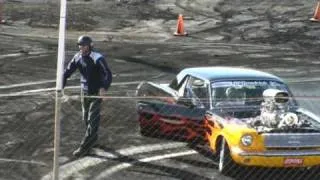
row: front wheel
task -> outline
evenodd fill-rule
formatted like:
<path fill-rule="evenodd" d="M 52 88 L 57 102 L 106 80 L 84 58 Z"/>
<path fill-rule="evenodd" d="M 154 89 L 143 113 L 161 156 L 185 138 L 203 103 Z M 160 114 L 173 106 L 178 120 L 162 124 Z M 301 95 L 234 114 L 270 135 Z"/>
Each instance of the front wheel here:
<path fill-rule="evenodd" d="M 219 167 L 218 165 L 219 172 L 225 175 L 231 175 L 235 172 L 239 170 L 239 168 L 235 162 L 233 160 L 231 156 L 229 147 L 224 138 L 222 138 L 220 146 L 219 159 Z"/>

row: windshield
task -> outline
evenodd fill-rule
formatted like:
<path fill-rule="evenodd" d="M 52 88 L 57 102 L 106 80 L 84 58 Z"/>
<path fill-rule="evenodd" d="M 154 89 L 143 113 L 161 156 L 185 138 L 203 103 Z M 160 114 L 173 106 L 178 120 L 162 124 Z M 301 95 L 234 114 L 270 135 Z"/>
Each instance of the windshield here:
<path fill-rule="evenodd" d="M 290 97 L 292 96 L 289 90 L 286 85 L 280 82 L 263 80 L 259 81 L 255 80 L 253 81 L 245 80 L 247 81 L 239 80 L 235 81 L 229 81 L 211 82 L 211 89 L 212 103 L 213 107 L 218 106 L 228 106 L 233 105 L 231 106 L 252 105 L 259 105 L 263 102 L 263 97 L 262 95 L 264 90 L 269 89 L 276 89 L 288 92 Z M 288 103 L 295 103 L 291 97 Z"/>

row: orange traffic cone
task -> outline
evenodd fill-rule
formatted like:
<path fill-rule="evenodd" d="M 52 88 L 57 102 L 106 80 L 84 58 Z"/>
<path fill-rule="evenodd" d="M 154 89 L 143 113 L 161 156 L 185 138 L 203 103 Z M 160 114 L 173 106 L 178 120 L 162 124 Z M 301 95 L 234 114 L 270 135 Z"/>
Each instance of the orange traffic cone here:
<path fill-rule="evenodd" d="M 310 21 L 319 22 L 320 20 L 320 2 L 318 2 L 315 10 L 314 15 L 310 20 Z"/>
<path fill-rule="evenodd" d="M 179 14 L 178 19 L 177 26 L 176 30 L 174 34 L 176 36 L 184 36 L 188 35 L 187 32 L 184 31 L 184 25 L 183 18 L 182 14 Z"/>

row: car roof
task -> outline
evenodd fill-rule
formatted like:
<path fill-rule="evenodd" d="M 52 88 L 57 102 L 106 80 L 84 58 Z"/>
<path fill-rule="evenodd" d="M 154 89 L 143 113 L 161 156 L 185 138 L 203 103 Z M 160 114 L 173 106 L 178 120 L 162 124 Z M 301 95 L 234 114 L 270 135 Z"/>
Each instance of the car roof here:
<path fill-rule="evenodd" d="M 179 72 L 178 77 L 179 81 L 187 75 L 195 76 L 196 77 L 206 80 L 211 81 L 222 80 L 226 80 L 247 79 L 254 80 L 263 79 L 274 80 L 282 82 L 284 81 L 280 78 L 272 74 L 257 70 L 248 68 L 238 67 L 230 67 L 216 66 L 214 67 L 198 67 L 186 68 Z"/>

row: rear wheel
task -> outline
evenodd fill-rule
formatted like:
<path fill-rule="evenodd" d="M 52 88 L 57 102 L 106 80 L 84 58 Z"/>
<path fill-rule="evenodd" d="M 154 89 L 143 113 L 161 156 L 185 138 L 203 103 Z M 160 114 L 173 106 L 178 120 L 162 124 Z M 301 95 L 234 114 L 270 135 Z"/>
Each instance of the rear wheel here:
<path fill-rule="evenodd" d="M 151 129 L 149 128 L 145 128 L 147 127 L 142 128 L 141 126 L 140 131 L 141 135 L 146 136 L 152 136 L 153 132 L 149 130 Z"/>
<path fill-rule="evenodd" d="M 156 137 L 160 138 L 162 137 L 160 132 L 159 131 L 159 127 L 155 126 L 146 126 L 144 127 L 140 127 L 140 134 L 147 137 Z"/>
<path fill-rule="evenodd" d="M 140 129 L 140 134 L 144 136 L 151 136 L 156 132 L 154 131 L 158 128 L 154 125 L 155 126 L 150 125 L 150 122 L 148 121 L 151 121 L 154 115 L 150 113 L 140 113 L 139 117 Z"/>

